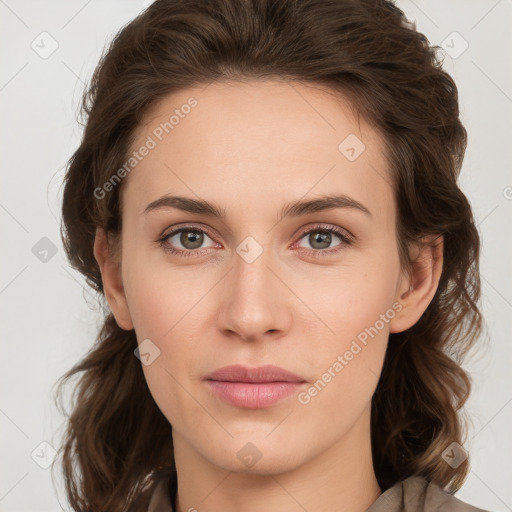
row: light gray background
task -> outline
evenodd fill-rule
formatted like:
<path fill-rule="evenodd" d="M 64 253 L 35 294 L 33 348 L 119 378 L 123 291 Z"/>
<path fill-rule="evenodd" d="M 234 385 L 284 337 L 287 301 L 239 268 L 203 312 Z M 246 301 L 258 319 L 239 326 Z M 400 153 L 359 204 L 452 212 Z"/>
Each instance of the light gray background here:
<path fill-rule="evenodd" d="M 58 470 L 53 484 L 50 470 L 38 465 L 51 462 L 52 450 L 45 442 L 58 448 L 63 419 L 50 401 L 51 386 L 92 344 L 100 321 L 94 297 L 83 289 L 83 278 L 68 267 L 59 236 L 61 187 L 65 164 L 79 143 L 81 128 L 75 120 L 82 90 L 96 65 L 102 49 L 120 27 L 137 15 L 150 2 L 121 0 L 57 1 L 0 0 L 1 66 L 0 70 L 1 158 L 0 218 L 2 238 L 0 285 L 1 320 L 0 399 L 0 512 L 54 511 L 68 508 Z M 458 83 L 463 121 L 469 131 L 469 142 L 460 182 L 473 207 L 482 237 L 483 310 L 489 330 L 466 366 L 474 377 L 474 390 L 466 408 L 474 423 L 466 446 L 472 457 L 472 472 L 457 495 L 460 499 L 493 511 L 512 511 L 511 460 L 512 389 L 511 382 L 512 344 L 512 261 L 511 220 L 512 215 L 511 130 L 512 98 L 512 0 L 398 0 L 398 4 L 432 43 L 445 46 L 447 53 L 444 66 Z M 56 246 L 56 255 L 48 254 L 46 263 L 37 258 L 32 248 L 45 236 Z M 59 44 L 55 52 L 44 59 L 30 45 L 39 45 L 39 52 L 51 49 L 51 37 Z"/>

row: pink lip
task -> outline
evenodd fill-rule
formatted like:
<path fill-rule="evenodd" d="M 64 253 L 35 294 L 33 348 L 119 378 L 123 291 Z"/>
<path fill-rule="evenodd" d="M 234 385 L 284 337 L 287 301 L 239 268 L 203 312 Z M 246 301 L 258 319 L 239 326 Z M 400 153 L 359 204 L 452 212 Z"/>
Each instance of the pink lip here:
<path fill-rule="evenodd" d="M 221 368 L 206 376 L 207 380 L 253 383 L 284 382 L 305 382 L 305 380 L 299 376 L 274 365 L 267 365 L 255 368 L 251 368 L 240 365 L 234 365 Z"/>
<path fill-rule="evenodd" d="M 276 403 L 285 397 L 297 391 L 306 381 L 299 376 L 273 365 L 268 365 L 257 368 L 250 368 L 237 365 L 221 368 L 208 375 L 205 379 L 210 388 L 225 401 L 235 406 L 253 409 L 264 408 Z"/>

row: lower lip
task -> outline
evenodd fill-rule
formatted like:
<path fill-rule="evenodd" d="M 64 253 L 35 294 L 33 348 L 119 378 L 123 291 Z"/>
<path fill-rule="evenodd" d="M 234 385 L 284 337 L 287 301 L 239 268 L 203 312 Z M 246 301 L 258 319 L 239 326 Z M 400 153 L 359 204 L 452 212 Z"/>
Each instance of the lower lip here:
<path fill-rule="evenodd" d="M 214 392 L 224 400 L 232 405 L 252 409 L 264 408 L 275 404 L 284 398 L 298 391 L 305 382 L 275 382 L 255 383 L 235 382 L 208 380 L 206 381 Z"/>

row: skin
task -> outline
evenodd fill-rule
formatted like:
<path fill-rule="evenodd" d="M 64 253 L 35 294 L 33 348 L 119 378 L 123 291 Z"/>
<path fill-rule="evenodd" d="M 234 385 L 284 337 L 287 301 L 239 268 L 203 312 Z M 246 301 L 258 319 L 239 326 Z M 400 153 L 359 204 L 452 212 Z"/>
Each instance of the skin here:
<path fill-rule="evenodd" d="M 381 371 L 390 332 L 400 332 L 415 324 L 434 296 L 442 269 L 442 241 L 434 247 L 410 247 L 415 269 L 410 275 L 400 268 L 395 230 L 396 208 L 381 136 L 363 119 L 357 119 L 345 97 L 313 84 L 271 80 L 242 82 L 219 82 L 169 95 L 152 108 L 138 128 L 132 150 L 140 147 L 154 129 L 192 96 L 199 102 L 124 179 L 122 194 L 122 251 L 116 255 L 109 249 L 104 231 L 98 227 L 94 252 L 101 269 L 106 297 L 121 329 L 135 329 L 139 344 L 148 337 L 160 350 L 160 355 L 143 369 L 152 396 L 172 426 L 178 480 L 177 510 L 252 512 L 264 510 L 314 512 L 365 510 L 382 494 L 373 470 L 370 440 L 370 405 Z M 253 410 L 229 405 L 211 392 L 202 379 L 215 369 L 237 363 L 253 367 L 271 363 L 304 377 L 308 389 L 346 352 L 357 335 L 374 324 L 394 303 L 402 307 L 351 361 L 307 404 L 301 404 L 296 393 L 272 406 Z M 371 216 L 355 209 L 339 208 L 279 220 L 280 209 L 289 201 L 313 199 L 326 194 L 346 194 L 369 209 Z M 227 211 L 224 220 L 170 208 L 143 213 L 148 204 L 166 193 L 212 201 Z M 180 233 L 166 240 L 177 250 L 203 252 L 200 256 L 188 258 L 168 253 L 156 240 L 176 226 L 189 223 L 210 231 L 199 246 L 180 242 Z M 354 242 L 348 245 L 334 234 L 323 246 L 303 232 L 322 223 L 350 231 Z M 365 143 L 365 150 L 352 162 L 337 147 L 351 133 Z M 250 264 L 235 250 L 250 235 L 264 251 Z M 256 446 L 262 458 L 249 468 L 236 454 L 249 442 Z"/>

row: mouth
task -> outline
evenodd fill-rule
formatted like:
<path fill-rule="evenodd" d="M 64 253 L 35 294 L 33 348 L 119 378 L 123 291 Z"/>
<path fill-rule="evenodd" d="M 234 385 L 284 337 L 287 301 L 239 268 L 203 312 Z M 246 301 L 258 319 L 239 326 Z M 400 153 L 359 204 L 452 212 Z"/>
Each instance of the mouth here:
<path fill-rule="evenodd" d="M 250 368 L 239 365 L 234 365 L 221 368 L 208 375 L 205 380 L 210 389 L 219 397 L 228 403 L 237 407 L 252 409 L 258 409 L 268 407 L 277 403 L 286 397 L 298 391 L 307 381 L 299 376 L 276 366 L 270 365 L 254 368 Z"/>

